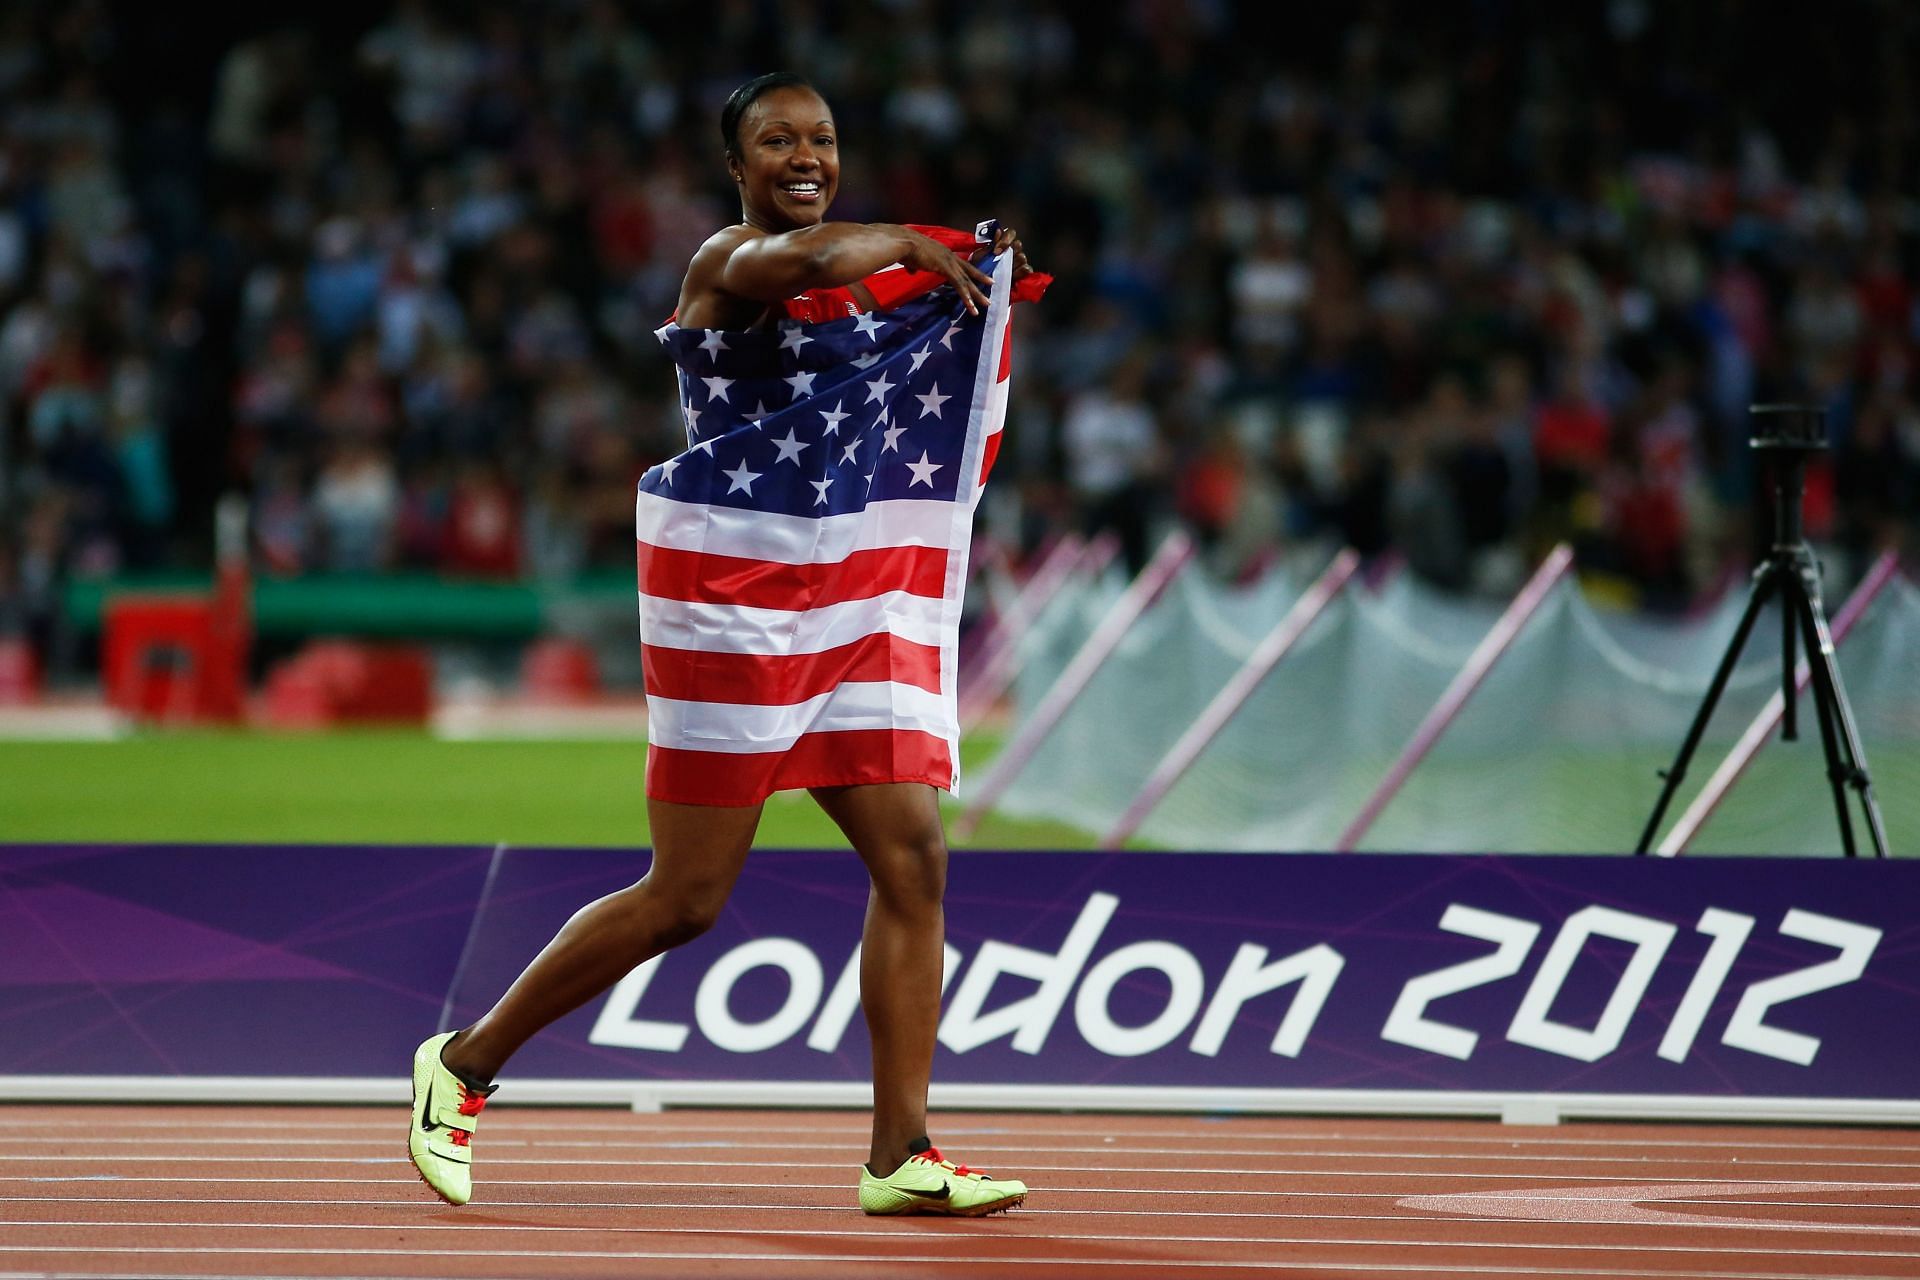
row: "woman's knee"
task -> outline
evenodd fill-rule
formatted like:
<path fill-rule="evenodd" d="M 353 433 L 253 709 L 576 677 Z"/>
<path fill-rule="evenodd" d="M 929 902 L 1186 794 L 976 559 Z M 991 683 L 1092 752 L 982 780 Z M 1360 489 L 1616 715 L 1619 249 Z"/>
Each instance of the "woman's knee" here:
<path fill-rule="evenodd" d="M 890 842 L 886 847 L 867 853 L 866 860 L 875 891 L 885 902 L 902 907 L 928 908 L 938 906 L 945 895 L 948 853 L 944 839 L 936 832 L 916 839 Z"/>
<path fill-rule="evenodd" d="M 661 948 L 676 947 L 701 936 L 714 925 L 726 903 L 730 884 L 717 881 L 686 883 L 656 880 L 650 876 L 638 886 L 648 897 L 647 905 Z"/>

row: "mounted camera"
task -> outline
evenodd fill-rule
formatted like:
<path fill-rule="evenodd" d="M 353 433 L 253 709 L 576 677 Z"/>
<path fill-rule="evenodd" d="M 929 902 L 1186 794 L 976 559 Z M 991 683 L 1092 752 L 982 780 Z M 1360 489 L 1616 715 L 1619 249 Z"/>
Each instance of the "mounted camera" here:
<path fill-rule="evenodd" d="M 1825 410 L 1819 407 L 1789 404 L 1750 405 L 1753 430 L 1749 445 L 1756 451 L 1778 451 L 1809 452 L 1827 449 Z"/>

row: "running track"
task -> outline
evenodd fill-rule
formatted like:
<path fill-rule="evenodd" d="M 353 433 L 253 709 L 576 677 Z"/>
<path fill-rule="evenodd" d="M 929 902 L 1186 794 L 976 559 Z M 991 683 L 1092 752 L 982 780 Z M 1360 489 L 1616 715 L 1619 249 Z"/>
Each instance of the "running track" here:
<path fill-rule="evenodd" d="M 988 1278 L 1260 1276 L 1363 1277 L 1658 1277 L 1736 1280 L 1920 1277 L 1920 1133 L 1897 1130 L 1590 1124 L 1531 1129 L 1461 1121 L 952 1113 L 936 1119 L 935 1137 L 957 1159 L 1025 1177 L 1034 1188 L 1026 1207 L 981 1221 L 864 1218 L 853 1206 L 854 1163 L 864 1155 L 864 1118 L 854 1113 L 677 1111 L 658 1115 L 503 1107 L 490 1112 L 476 1137 L 476 1202 L 459 1210 L 440 1204 L 416 1181 L 403 1153 L 404 1108 L 0 1106 L 0 1280 L 16 1277 L 732 1277 L 859 1280 L 920 1272 Z"/>

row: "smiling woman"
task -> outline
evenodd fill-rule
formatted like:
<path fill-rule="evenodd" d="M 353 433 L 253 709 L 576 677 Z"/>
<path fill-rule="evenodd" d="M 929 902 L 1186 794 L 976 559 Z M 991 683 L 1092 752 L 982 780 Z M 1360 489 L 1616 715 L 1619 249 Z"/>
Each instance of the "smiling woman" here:
<path fill-rule="evenodd" d="M 643 881 L 582 908 L 478 1022 L 422 1043 L 414 1064 L 413 1161 L 431 1188 L 454 1204 L 471 1196 L 472 1129 L 500 1068 L 527 1039 L 657 955 L 708 930 L 729 899 L 772 793 L 805 788 L 854 847 L 872 881 L 861 945 L 861 1001 L 871 1038 L 874 1109 L 868 1162 L 858 1173 L 858 1200 L 865 1212 L 982 1215 L 1021 1204 L 1027 1187 L 945 1161 L 927 1136 L 926 1102 L 941 995 L 947 850 L 938 797 L 956 781 L 959 731 L 952 681 L 972 513 L 1005 415 L 1010 303 L 1043 289 L 1011 229 L 976 235 L 895 225 L 825 222 L 840 180 L 837 128 L 828 104 L 801 77 L 781 72 L 741 85 L 721 113 L 725 166 L 740 192 L 741 221 L 715 233 L 693 254 L 663 343 L 679 368 L 689 450 L 643 477 L 636 507 L 642 643 L 651 730 L 646 788 L 654 858 Z M 996 280 L 971 259 L 991 252 L 1003 294 L 988 305 Z M 914 430 L 917 462 L 899 439 Z"/>
<path fill-rule="evenodd" d="M 743 221 L 714 234 L 693 257 L 683 284 L 675 320 L 684 327 L 728 330 L 753 328 L 775 318 L 771 305 L 807 290 L 846 289 L 863 312 L 876 304 L 861 280 L 894 264 L 939 274 L 955 289 L 971 314 L 977 314 L 991 280 L 972 262 L 930 237 L 897 224 L 825 223 L 824 218 L 838 190 L 840 163 L 835 122 L 825 101 L 800 76 L 779 72 L 745 84 L 731 96 L 720 118 L 728 170 L 740 191 Z M 1003 232 L 995 250 L 1017 243 L 1012 232 Z"/>

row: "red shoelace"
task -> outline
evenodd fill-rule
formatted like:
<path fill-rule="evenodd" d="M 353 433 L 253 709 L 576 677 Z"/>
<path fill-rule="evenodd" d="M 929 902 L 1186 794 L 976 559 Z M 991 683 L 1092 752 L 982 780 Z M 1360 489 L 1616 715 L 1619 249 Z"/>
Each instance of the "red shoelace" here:
<path fill-rule="evenodd" d="M 952 1164 L 943 1158 L 937 1147 L 931 1147 L 911 1158 L 925 1161 L 946 1167 L 960 1176 L 979 1175 L 984 1176 L 982 1171 L 971 1170 L 968 1166 Z"/>
<path fill-rule="evenodd" d="M 477 1116 L 487 1104 L 488 1095 L 470 1090 L 462 1083 L 461 1088 L 461 1101 L 458 1106 L 458 1114 L 470 1117 Z M 472 1131 L 449 1127 L 448 1133 L 453 1144 L 464 1147 L 470 1145 Z"/>

